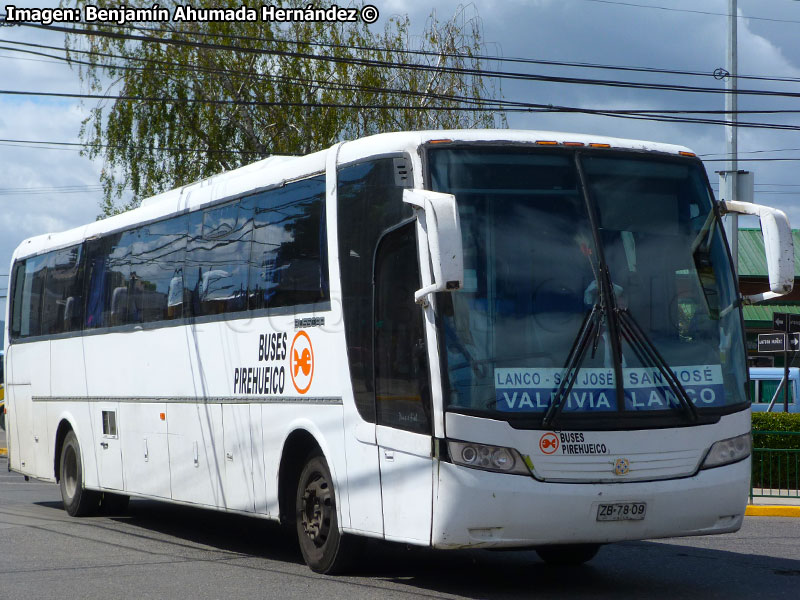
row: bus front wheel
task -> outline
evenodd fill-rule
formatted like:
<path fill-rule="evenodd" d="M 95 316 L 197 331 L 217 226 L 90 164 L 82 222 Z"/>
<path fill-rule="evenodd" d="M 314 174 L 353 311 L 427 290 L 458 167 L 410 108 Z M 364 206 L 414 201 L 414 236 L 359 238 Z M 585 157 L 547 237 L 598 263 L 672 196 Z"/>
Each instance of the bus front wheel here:
<path fill-rule="evenodd" d="M 567 544 L 561 545 L 542 546 L 535 549 L 539 557 L 545 562 L 549 564 L 566 566 L 583 564 L 595 557 L 599 550 L 601 544 Z"/>
<path fill-rule="evenodd" d="M 69 431 L 64 439 L 60 459 L 60 489 L 65 510 L 71 516 L 75 517 L 91 515 L 97 511 L 99 505 L 100 495 L 96 492 L 84 488 L 80 447 L 76 436 L 73 431 Z"/>
<path fill-rule="evenodd" d="M 297 489 L 295 508 L 295 518 L 298 541 L 305 562 L 314 572 L 332 574 L 341 573 L 352 565 L 359 539 L 340 533 L 337 514 L 336 496 L 330 471 L 326 461 L 321 455 L 314 453 L 309 456 L 301 473 Z"/>

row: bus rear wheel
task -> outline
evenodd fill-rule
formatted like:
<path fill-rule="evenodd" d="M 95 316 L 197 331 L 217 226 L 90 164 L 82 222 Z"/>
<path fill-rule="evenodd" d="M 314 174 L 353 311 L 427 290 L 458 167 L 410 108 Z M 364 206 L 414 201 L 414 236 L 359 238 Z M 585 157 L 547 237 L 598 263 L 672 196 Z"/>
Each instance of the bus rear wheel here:
<path fill-rule="evenodd" d="M 567 544 L 561 545 L 542 546 L 535 549 L 539 557 L 545 562 L 552 565 L 573 566 L 582 564 L 590 560 L 595 557 L 599 550 L 601 544 Z"/>
<path fill-rule="evenodd" d="M 295 507 L 295 519 L 297 535 L 301 552 L 306 563 L 312 570 L 319 573 L 334 574 L 343 572 L 352 565 L 360 539 L 344 535 L 339 530 L 337 513 L 336 496 L 330 471 L 324 457 L 314 452 L 308 458 L 300 475 L 297 489 Z"/>
<path fill-rule="evenodd" d="M 60 489 L 65 510 L 69 515 L 74 517 L 87 516 L 95 513 L 99 507 L 100 493 L 83 488 L 83 477 L 80 447 L 76 436 L 73 431 L 69 431 L 64 440 L 61 453 L 59 469 L 60 479 Z"/>

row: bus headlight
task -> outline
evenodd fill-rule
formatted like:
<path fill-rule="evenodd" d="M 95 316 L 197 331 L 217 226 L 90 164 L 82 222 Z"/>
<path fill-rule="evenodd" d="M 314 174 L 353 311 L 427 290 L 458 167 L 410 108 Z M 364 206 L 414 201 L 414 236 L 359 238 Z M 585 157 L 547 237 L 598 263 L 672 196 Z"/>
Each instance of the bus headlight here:
<path fill-rule="evenodd" d="M 458 465 L 490 471 L 508 473 L 530 475 L 530 471 L 517 450 L 510 448 L 489 445 L 448 440 L 448 447 L 449 455 L 453 463 Z"/>
<path fill-rule="evenodd" d="M 739 436 L 715 442 L 710 449 L 703 462 L 701 468 L 706 469 L 725 465 L 737 462 L 747 457 L 751 454 L 752 442 L 750 432 Z"/>

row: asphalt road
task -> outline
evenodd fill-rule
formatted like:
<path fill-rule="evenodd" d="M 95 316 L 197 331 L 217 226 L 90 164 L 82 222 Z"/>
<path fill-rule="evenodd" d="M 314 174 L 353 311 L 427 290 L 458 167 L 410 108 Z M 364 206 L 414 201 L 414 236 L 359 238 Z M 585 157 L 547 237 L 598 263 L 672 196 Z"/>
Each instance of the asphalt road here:
<path fill-rule="evenodd" d="M 314 574 L 303 565 L 292 539 L 270 522 L 147 501 L 132 501 L 127 516 L 74 519 L 65 515 L 56 485 L 25 481 L 21 476 L 7 472 L 7 460 L 0 456 L 0 599 L 47 598 L 109 599 L 114 598 L 229 598 L 341 598 L 349 600 L 380 598 L 703 598 L 799 598 L 800 591 L 800 519 L 748 517 L 740 533 L 706 538 L 684 538 L 653 542 L 620 543 L 604 547 L 594 561 L 583 567 L 555 569 L 539 561 L 534 553 L 473 551 L 437 552 L 371 542 L 365 563 L 351 576 L 327 577 Z"/>

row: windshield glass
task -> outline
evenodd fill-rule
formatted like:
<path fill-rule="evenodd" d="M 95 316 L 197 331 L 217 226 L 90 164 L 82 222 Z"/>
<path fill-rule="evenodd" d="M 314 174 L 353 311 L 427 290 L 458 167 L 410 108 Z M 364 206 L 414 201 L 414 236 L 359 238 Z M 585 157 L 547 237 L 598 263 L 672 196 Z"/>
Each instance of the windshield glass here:
<path fill-rule="evenodd" d="M 746 379 L 742 327 L 730 264 L 702 167 L 697 161 L 631 153 L 569 152 L 520 147 L 472 146 L 428 149 L 431 189 L 456 195 L 464 241 L 465 289 L 437 295 L 447 407 L 452 410 L 487 413 L 496 418 L 545 414 L 563 377 L 565 364 L 577 339 L 591 333 L 571 391 L 563 399 L 562 416 L 672 414 L 683 410 L 667 380 L 666 364 L 698 411 L 744 404 Z M 602 301 L 602 254 L 609 273 L 611 308 Z M 622 375 L 622 388 L 616 385 L 615 371 Z M 624 402 L 618 401 L 618 389 L 623 389 Z"/>

